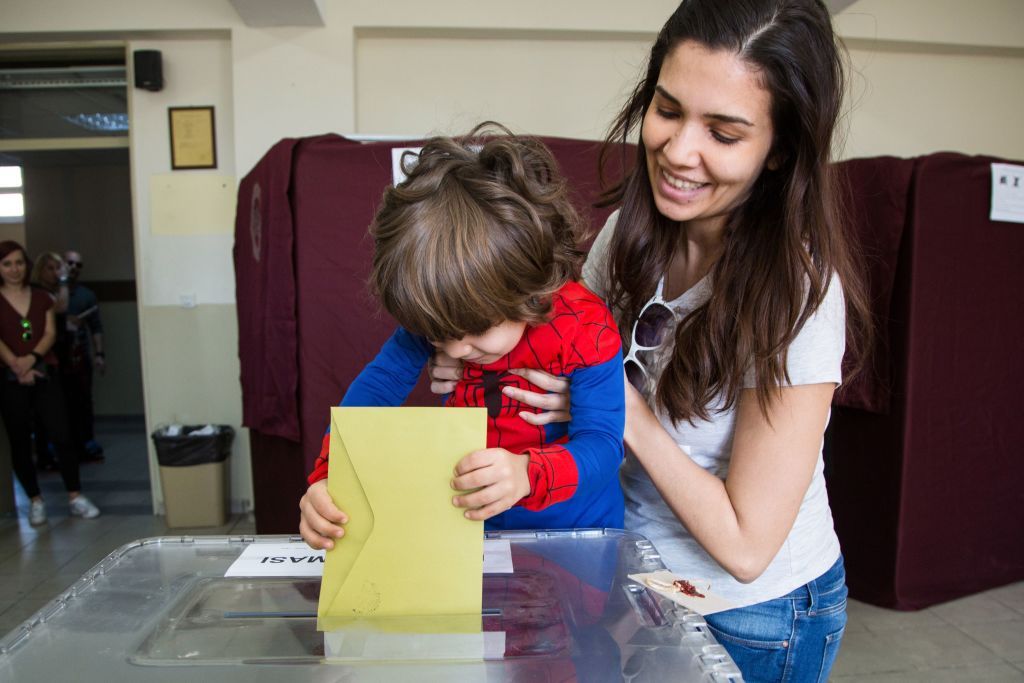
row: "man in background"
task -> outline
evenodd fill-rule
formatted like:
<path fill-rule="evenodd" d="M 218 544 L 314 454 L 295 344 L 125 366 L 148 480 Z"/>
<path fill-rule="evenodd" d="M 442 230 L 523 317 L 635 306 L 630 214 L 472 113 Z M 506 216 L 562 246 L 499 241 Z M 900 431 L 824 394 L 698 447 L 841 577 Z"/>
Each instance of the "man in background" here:
<path fill-rule="evenodd" d="M 83 461 L 103 461 L 103 449 L 95 440 L 92 389 L 94 367 L 102 375 L 105 371 L 105 356 L 103 342 L 103 328 L 96 296 L 92 290 L 80 284 L 78 280 L 84 265 L 81 256 L 77 251 L 69 250 L 64 255 L 67 272 L 69 294 L 66 323 L 67 341 L 60 358 L 60 371 L 68 408 L 70 426 L 73 440 L 81 447 Z"/>

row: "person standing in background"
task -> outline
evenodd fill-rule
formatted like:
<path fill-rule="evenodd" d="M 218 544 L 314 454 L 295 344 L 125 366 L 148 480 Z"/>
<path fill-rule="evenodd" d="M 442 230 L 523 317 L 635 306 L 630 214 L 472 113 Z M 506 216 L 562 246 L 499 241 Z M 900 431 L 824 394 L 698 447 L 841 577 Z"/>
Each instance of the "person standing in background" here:
<path fill-rule="evenodd" d="M 0 245 L 0 360 L 4 364 L 0 382 L 0 412 L 9 440 L 12 467 L 30 502 L 29 523 L 36 527 L 46 523 L 47 511 L 31 459 L 31 431 L 33 423 L 44 425 L 55 444 L 62 477 L 68 495 L 70 515 L 88 520 L 100 515 L 99 509 L 80 493 L 79 467 L 67 426 L 68 422 L 60 386 L 53 379 L 53 368 L 58 361 L 53 352 L 56 330 L 53 298 L 42 290 L 28 286 L 30 265 L 20 244 L 4 240 Z"/>
<path fill-rule="evenodd" d="M 61 256 L 54 252 L 44 252 L 37 257 L 32 268 L 31 285 L 49 293 L 54 300 L 53 308 L 56 324 L 56 339 L 53 349 L 59 358 L 64 356 L 63 349 L 67 345 L 66 316 L 69 293 L 67 283 L 67 269 Z M 37 420 L 33 426 L 33 435 L 37 467 L 42 470 L 55 471 L 59 469 L 55 456 L 55 449 L 43 424 Z"/>
<path fill-rule="evenodd" d="M 60 359 L 61 378 L 67 401 L 72 437 L 81 448 L 83 462 L 103 461 L 103 448 L 95 441 L 92 390 L 94 366 L 102 376 L 105 371 L 105 355 L 103 341 L 103 328 L 96 295 L 93 291 L 78 282 L 83 265 L 82 257 L 78 251 L 68 250 L 64 255 L 69 293 L 66 322 L 67 343 L 63 349 L 65 356 Z"/>

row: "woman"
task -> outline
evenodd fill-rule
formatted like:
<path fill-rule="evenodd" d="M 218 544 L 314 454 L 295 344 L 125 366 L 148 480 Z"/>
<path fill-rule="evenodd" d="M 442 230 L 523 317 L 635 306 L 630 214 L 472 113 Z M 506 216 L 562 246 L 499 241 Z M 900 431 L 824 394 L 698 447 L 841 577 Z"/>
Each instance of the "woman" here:
<path fill-rule="evenodd" d="M 63 351 L 66 342 L 65 318 L 69 297 L 69 292 L 66 281 L 66 270 L 64 262 L 60 255 L 54 252 L 43 252 L 37 258 L 32 268 L 31 284 L 49 293 L 54 300 L 54 305 L 56 338 L 53 348 L 59 362 L 64 356 Z M 38 470 L 55 471 L 59 469 L 45 427 L 39 423 L 33 423 L 33 436 Z"/>
<path fill-rule="evenodd" d="M 665 24 L 651 50 L 647 71 L 615 122 L 607 142 L 626 142 L 639 127 L 636 164 L 606 198 L 622 204 L 596 241 L 584 271 L 585 282 L 612 305 L 626 342 L 627 404 L 627 456 L 620 475 L 626 499 L 626 527 L 651 538 L 669 569 L 682 577 L 710 579 L 711 589 L 738 607 L 706 619 L 749 681 L 827 680 L 845 627 L 846 576 L 826 497 L 821 448 L 849 325 L 851 342 L 867 339 L 867 305 L 839 223 L 828 162 L 843 91 L 843 69 L 827 9 L 817 0 L 685 0 Z M 564 419 L 568 402 L 561 381 L 530 373 L 529 380 L 555 393 L 542 396 L 505 392 L 526 403 L 556 410 L 545 419 Z M 444 391 L 454 374 L 442 358 L 433 372 L 435 390 Z"/>
<path fill-rule="evenodd" d="M 54 311 L 55 315 L 61 315 L 66 312 L 69 294 L 67 284 L 66 266 L 61 256 L 54 252 L 43 252 L 36 260 L 31 272 L 31 284 L 47 291 L 53 298 L 55 302 Z M 58 325 L 58 337 L 60 331 Z"/>
<path fill-rule="evenodd" d="M 40 525 L 46 522 L 46 508 L 42 499 L 31 457 L 31 431 L 33 418 L 42 424 L 55 444 L 62 477 L 69 496 L 71 515 L 90 519 L 99 515 L 99 511 L 80 491 L 78 461 L 70 441 L 64 404 L 58 383 L 49 377 L 56 360 L 52 349 L 56 336 L 54 300 L 47 292 L 27 286 L 29 267 L 22 245 L 12 241 L 2 241 L 0 246 L 0 358 L 6 367 L 0 387 L 0 414 L 6 426 L 15 473 L 30 500 L 30 524 Z"/>

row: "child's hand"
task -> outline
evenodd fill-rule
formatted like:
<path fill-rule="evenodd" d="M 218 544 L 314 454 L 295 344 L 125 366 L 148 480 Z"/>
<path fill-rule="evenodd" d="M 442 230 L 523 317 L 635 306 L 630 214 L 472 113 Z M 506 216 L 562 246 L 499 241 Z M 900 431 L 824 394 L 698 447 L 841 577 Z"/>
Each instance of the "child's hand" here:
<path fill-rule="evenodd" d="M 334 547 L 334 538 L 341 538 L 344 534 L 344 530 L 340 525 L 348 522 L 348 516 L 335 505 L 327 490 L 327 479 L 311 484 L 300 501 L 300 521 L 299 530 L 302 537 L 312 549 L 330 549 Z"/>
<path fill-rule="evenodd" d="M 450 484 L 453 489 L 473 492 L 454 496 L 452 502 L 457 507 L 468 508 L 465 515 L 468 519 L 482 521 L 507 510 L 531 492 L 528 474 L 529 455 L 515 454 L 500 448 L 489 448 L 471 453 L 460 460 L 455 469 L 455 477 Z"/>

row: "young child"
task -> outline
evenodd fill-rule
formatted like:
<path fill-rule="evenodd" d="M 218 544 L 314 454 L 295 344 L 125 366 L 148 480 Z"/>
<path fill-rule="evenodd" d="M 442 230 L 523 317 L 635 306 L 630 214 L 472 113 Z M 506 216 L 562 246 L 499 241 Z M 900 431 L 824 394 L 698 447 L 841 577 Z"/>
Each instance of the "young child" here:
<path fill-rule="evenodd" d="M 451 488 L 472 493 L 455 495 L 452 503 L 491 529 L 622 527 L 624 504 L 617 473 L 623 455 L 624 393 L 620 336 L 604 302 L 577 282 L 583 258 L 579 245 L 582 227 L 550 151 L 538 140 L 508 135 L 480 138 L 480 126 L 463 141 L 435 137 L 424 146 L 404 182 L 387 190 L 370 231 L 376 242 L 371 283 L 382 304 L 401 326 L 346 391 L 341 406 L 401 406 L 437 348 L 463 363 L 463 375 L 444 405 L 487 407 L 487 449 L 468 454 L 457 465 Z M 347 518 L 326 493 L 329 434 L 309 478 L 310 486 L 301 503 L 300 532 L 311 547 L 332 547 Z M 531 368 L 566 377 L 570 382 L 572 421 L 544 426 L 529 424 L 519 413 L 539 411 L 506 395 L 508 387 L 541 391 L 514 370 Z"/>

